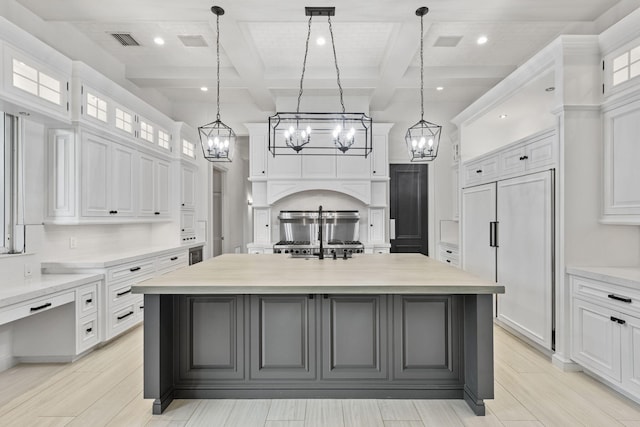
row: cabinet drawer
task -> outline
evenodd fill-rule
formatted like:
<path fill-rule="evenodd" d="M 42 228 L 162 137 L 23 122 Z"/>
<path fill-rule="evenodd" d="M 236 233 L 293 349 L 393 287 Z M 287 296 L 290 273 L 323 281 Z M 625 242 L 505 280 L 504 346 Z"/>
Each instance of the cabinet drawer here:
<path fill-rule="evenodd" d="M 125 331 L 141 321 L 139 314 L 139 306 L 140 298 L 136 300 L 116 307 L 109 311 L 108 316 L 108 321 L 106 335 L 106 339 L 108 340 Z"/>
<path fill-rule="evenodd" d="M 98 325 L 97 313 L 93 313 L 93 314 L 83 317 L 78 322 L 76 344 L 77 355 L 87 350 L 95 345 L 99 342 Z"/>
<path fill-rule="evenodd" d="M 188 256 L 187 252 L 182 252 L 180 253 L 176 253 L 170 254 L 160 257 L 156 259 L 157 266 L 157 270 L 159 274 L 164 274 L 166 273 L 188 265 Z"/>
<path fill-rule="evenodd" d="M 633 314 L 640 314 L 640 291 L 633 289 L 581 277 L 575 276 L 571 276 L 571 289 L 574 297 L 579 297 L 588 301 L 595 303 L 605 304 L 614 309 Z"/>
<path fill-rule="evenodd" d="M 134 283 L 127 283 L 125 284 L 120 284 L 112 285 L 108 286 L 107 299 L 108 297 L 108 307 L 111 307 L 129 302 L 129 300 L 137 297 L 136 295 L 132 294 L 131 289 Z"/>
<path fill-rule="evenodd" d="M 455 267 L 459 267 L 459 260 L 456 258 L 444 256 L 441 255 L 440 259 L 442 262 Z"/>
<path fill-rule="evenodd" d="M 494 156 L 489 158 L 478 160 L 464 166 L 465 185 L 468 186 L 490 181 L 496 179 L 498 176 L 498 158 Z"/>
<path fill-rule="evenodd" d="M 552 166 L 555 162 L 555 150 L 554 137 L 552 136 L 530 143 L 525 146 L 526 168 L 529 170 L 540 168 L 546 166 Z"/>
<path fill-rule="evenodd" d="M 97 312 L 97 304 L 98 300 L 97 297 L 98 287 L 101 282 L 98 282 L 81 288 L 76 290 L 77 317 L 80 318 L 93 313 Z"/>
<path fill-rule="evenodd" d="M 525 147 L 520 146 L 515 148 L 506 150 L 500 154 L 500 167 L 503 174 L 508 175 L 514 173 L 520 173 L 525 171 L 526 160 Z"/>
<path fill-rule="evenodd" d="M 144 277 L 147 278 L 152 277 L 154 273 L 154 259 L 144 259 L 137 262 L 111 268 L 107 270 L 107 283 L 110 283 Z"/>
<path fill-rule="evenodd" d="M 46 311 L 51 309 L 75 301 L 75 291 L 71 291 L 60 294 L 56 294 L 46 297 L 39 298 L 6 307 L 0 310 L 0 325 L 4 324 L 23 318 Z"/>

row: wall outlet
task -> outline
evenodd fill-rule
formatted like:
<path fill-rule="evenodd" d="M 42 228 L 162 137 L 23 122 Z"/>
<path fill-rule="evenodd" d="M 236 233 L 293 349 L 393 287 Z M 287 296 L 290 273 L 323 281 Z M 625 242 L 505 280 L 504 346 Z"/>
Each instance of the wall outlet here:
<path fill-rule="evenodd" d="M 32 275 L 32 267 L 31 263 L 25 263 L 24 266 L 24 277 L 31 277 Z"/>
<path fill-rule="evenodd" d="M 75 249 L 77 246 L 77 239 L 74 237 L 70 237 L 69 240 L 69 248 L 71 249 Z"/>

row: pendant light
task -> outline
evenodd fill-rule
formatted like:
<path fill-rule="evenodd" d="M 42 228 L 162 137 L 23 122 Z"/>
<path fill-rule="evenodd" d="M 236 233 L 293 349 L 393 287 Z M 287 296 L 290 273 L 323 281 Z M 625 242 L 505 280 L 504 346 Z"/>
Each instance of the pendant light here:
<path fill-rule="evenodd" d="M 420 7 L 415 12 L 417 16 L 420 16 L 420 27 L 421 31 L 420 46 L 421 85 L 420 89 L 421 97 L 421 120 L 408 129 L 405 136 L 405 140 L 411 162 L 425 162 L 434 160 L 437 156 L 442 128 L 441 126 L 424 120 L 424 35 L 423 18 L 429 11 L 428 7 Z"/>
<path fill-rule="evenodd" d="M 356 113 L 346 112 L 344 102 L 331 19 L 335 14 L 335 7 L 305 7 L 305 15 L 309 16 L 308 27 L 296 112 L 278 112 L 274 115 L 269 117 L 269 150 L 273 156 L 280 155 L 325 155 L 366 156 L 372 151 L 372 119 L 363 113 Z M 341 112 L 334 113 L 328 112 L 300 112 L 300 105 L 303 93 L 303 84 L 309 47 L 312 22 L 313 16 L 326 16 L 328 24 L 335 67 Z"/>
<path fill-rule="evenodd" d="M 217 109 L 216 120 L 203 126 L 198 127 L 199 134 L 203 152 L 205 158 L 212 162 L 231 162 L 234 155 L 236 135 L 234 131 L 220 120 L 220 44 L 219 17 L 225 13 L 221 7 L 214 5 L 211 9 L 212 13 L 216 15 L 216 47 L 217 69 Z"/>

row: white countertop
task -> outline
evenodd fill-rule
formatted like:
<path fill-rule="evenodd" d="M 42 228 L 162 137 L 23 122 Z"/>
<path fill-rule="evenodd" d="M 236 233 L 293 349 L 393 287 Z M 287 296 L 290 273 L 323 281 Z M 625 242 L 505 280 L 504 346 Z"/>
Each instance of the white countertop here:
<path fill-rule="evenodd" d="M 227 254 L 138 283 L 131 288 L 134 293 L 158 294 L 269 294 L 286 293 L 290 294 L 317 293 L 422 294 L 481 294 L 504 293 L 504 287 L 493 282 L 483 280 L 461 270 L 419 254 L 358 254 L 349 260 L 327 258 L 297 259 L 279 254 L 265 255 Z"/>
<path fill-rule="evenodd" d="M 640 267 L 580 267 L 567 267 L 566 272 L 570 274 L 619 285 L 634 288 L 640 288 Z"/>
<path fill-rule="evenodd" d="M 203 246 L 206 242 L 192 242 L 187 244 L 169 247 L 166 246 L 152 247 L 134 250 L 126 250 L 110 253 L 91 254 L 85 255 L 79 254 L 76 256 L 58 259 L 52 259 L 41 262 L 42 269 L 58 269 L 62 268 L 87 269 L 100 269 L 136 261 L 152 256 L 158 256 L 178 250 L 182 249 L 187 250 L 194 247 Z"/>
<path fill-rule="evenodd" d="M 104 275 L 98 274 L 43 274 L 39 280 L 28 281 L 19 286 L 4 287 L 0 287 L 0 308 L 32 299 L 52 294 L 61 291 L 74 288 L 78 286 L 102 279 Z"/>

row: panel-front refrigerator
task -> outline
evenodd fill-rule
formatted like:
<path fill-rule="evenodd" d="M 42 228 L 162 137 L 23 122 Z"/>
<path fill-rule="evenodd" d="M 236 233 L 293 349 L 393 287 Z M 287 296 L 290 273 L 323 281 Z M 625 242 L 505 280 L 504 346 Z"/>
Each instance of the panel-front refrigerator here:
<path fill-rule="evenodd" d="M 499 321 L 546 349 L 553 349 L 554 231 L 554 171 L 546 171 L 463 189 L 462 204 L 462 268 L 485 279 L 494 280 L 505 287 L 505 294 L 498 296 L 496 311 Z"/>

